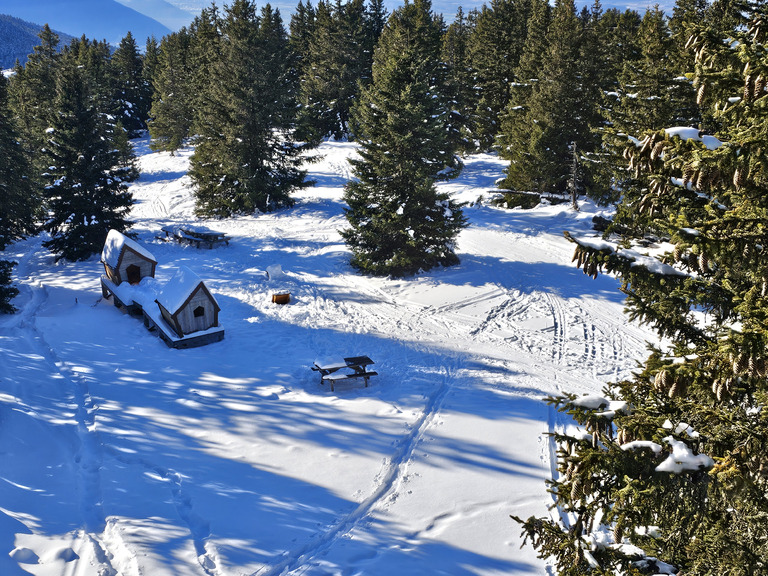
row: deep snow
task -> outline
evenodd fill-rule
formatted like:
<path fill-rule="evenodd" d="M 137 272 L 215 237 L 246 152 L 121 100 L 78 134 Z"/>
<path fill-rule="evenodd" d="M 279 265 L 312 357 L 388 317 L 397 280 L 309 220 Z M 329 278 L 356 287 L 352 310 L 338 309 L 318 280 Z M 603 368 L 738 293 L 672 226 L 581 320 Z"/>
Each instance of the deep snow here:
<path fill-rule="evenodd" d="M 505 164 L 492 155 L 470 156 L 460 179 L 442 185 L 466 206 L 470 225 L 458 238 L 460 265 L 404 279 L 373 278 L 356 275 L 337 230 L 345 225 L 341 197 L 353 144 L 324 143 L 322 161 L 308 166 L 317 185 L 298 194 L 296 207 L 272 214 L 198 223 L 231 236 L 229 246 L 206 251 L 158 240 L 162 226 L 196 222 L 186 169 L 191 152 L 151 153 L 147 140 L 136 141 L 142 177 L 132 188 L 137 202 L 133 211 L 138 239 L 158 260 L 157 281 L 167 281 L 178 267 L 187 266 L 202 278 L 218 300 L 226 336 L 222 342 L 188 350 L 171 350 L 137 320 L 101 298 L 99 256 L 83 263 L 55 263 L 37 237 L 16 243 L 2 256 L 18 260 L 19 313 L 0 318 L 0 574 L 160 576 L 270 574 L 547 574 L 546 566 L 529 547 L 521 549 L 520 529 L 508 516 L 545 515 L 551 502 L 544 480 L 552 474 L 554 448 L 545 433 L 566 423 L 541 398 L 558 392 L 599 393 L 604 382 L 628 375 L 645 353 L 651 333 L 626 322 L 616 280 L 603 276 L 593 281 L 571 264 L 572 248 L 561 231 L 588 234 L 594 206 L 573 213 L 568 204 L 510 211 L 474 202 L 493 187 Z M 314 360 L 366 354 L 376 361 L 370 387 L 338 384 L 333 394 L 310 368 Z M 271 293 L 290 291 L 290 305 L 272 304 Z"/>

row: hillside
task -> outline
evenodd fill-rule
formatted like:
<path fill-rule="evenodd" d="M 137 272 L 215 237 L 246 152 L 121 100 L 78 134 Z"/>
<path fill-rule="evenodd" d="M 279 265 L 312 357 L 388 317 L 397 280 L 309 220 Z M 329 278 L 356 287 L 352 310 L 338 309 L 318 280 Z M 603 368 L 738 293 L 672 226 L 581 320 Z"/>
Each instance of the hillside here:
<path fill-rule="evenodd" d="M 544 433 L 567 425 L 541 398 L 557 392 L 593 393 L 606 381 L 627 376 L 645 354 L 649 334 L 626 321 L 617 281 L 605 275 L 593 281 L 571 263 L 572 247 L 562 236 L 562 229 L 589 234 L 594 207 L 543 206 L 531 211 L 507 210 L 476 202 L 500 175 L 505 164 L 493 155 L 469 156 L 461 178 L 441 185 L 466 206 L 469 226 L 457 239 L 461 265 L 401 279 L 362 277 L 349 266 L 350 254 L 337 231 L 345 225 L 342 195 L 354 144 L 324 143 L 321 161 L 307 166 L 317 185 L 298 194 L 294 209 L 217 221 L 196 221 L 187 169 L 191 150 L 152 154 L 145 139 L 136 142 L 142 176 L 132 187 L 138 242 L 158 258 L 157 281 L 165 284 L 179 266 L 187 266 L 203 279 L 220 304 L 225 340 L 201 348 L 171 350 L 137 318 L 123 313 L 102 297 L 98 277 L 105 271 L 96 256 L 85 262 L 55 264 L 39 237 L 18 242 L 1 255 L 18 261 L 18 314 L 0 318 L 0 339 L 6 354 L 0 366 L 0 450 L 5 464 L 0 485 L 0 573 L 5 576 L 40 575 L 200 576 L 365 574 L 370 575 L 545 575 L 548 570 L 529 547 L 520 550 L 519 530 L 508 515 L 545 514 L 551 501 L 544 480 L 552 474 L 554 446 Z M 333 393 L 310 368 L 316 360 L 368 354 L 377 372 L 369 386 L 338 384 Z M 189 222 L 227 233 L 230 245 L 207 251 L 160 240 L 161 228 Z M 274 292 L 290 292 L 292 302 L 281 307 L 270 300 Z"/>
<path fill-rule="evenodd" d="M 13 67 L 17 59 L 24 64 L 35 46 L 40 42 L 38 35 L 41 26 L 4 14 L 0 14 L 0 69 L 8 69 Z M 63 32 L 55 31 L 59 35 L 61 46 L 67 43 L 73 38 Z"/>
<path fill-rule="evenodd" d="M 49 24 L 53 29 L 60 30 L 75 37 L 79 37 L 84 34 L 89 38 L 99 40 L 105 39 L 116 46 L 129 30 L 142 48 L 146 38 L 153 35 L 159 38 L 169 33 L 170 29 L 159 22 L 114 0 L 69 0 L 65 3 L 58 0 L 4 0 L 2 4 L 3 12 L 24 20 L 41 24 Z"/>

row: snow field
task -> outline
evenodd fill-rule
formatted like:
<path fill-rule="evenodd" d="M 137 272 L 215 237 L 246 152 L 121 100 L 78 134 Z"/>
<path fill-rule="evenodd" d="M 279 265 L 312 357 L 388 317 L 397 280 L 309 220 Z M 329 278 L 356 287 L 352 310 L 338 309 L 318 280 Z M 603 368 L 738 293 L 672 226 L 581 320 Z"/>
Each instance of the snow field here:
<path fill-rule="evenodd" d="M 4 255 L 19 261 L 19 314 L 0 319 L 0 448 L 6 464 L 0 471 L 1 574 L 159 576 L 269 574 L 546 574 L 546 567 L 529 548 L 520 549 L 519 529 L 508 515 L 546 514 L 550 501 L 543 481 L 552 474 L 553 447 L 543 432 L 566 424 L 541 399 L 556 392 L 597 393 L 607 380 L 626 376 L 644 354 L 649 333 L 625 322 L 615 280 L 587 278 L 570 263 L 572 249 L 561 230 L 588 232 L 593 206 L 574 214 L 566 205 L 511 212 L 480 203 L 465 208 L 471 225 L 459 236 L 460 265 L 401 280 L 358 276 L 348 265 L 349 254 L 337 231 L 345 225 L 342 195 L 352 143 L 327 143 L 321 147 L 322 159 L 308 167 L 317 185 L 298 194 L 296 207 L 278 213 L 199 223 L 231 236 L 230 246 L 207 251 L 156 240 L 162 226 L 194 222 L 190 182 L 185 173 L 191 151 L 152 154 L 145 139 L 136 142 L 143 177 L 133 186 L 137 239 L 158 258 L 157 278 L 165 282 L 181 264 L 198 274 L 217 298 L 226 335 L 222 342 L 190 350 L 171 350 L 137 320 L 100 298 L 98 259 L 55 265 L 37 237 L 15 244 Z M 333 394 L 310 368 L 313 360 L 365 354 L 376 360 L 370 386 L 339 384 Z M 468 157 L 463 176 L 444 186 L 461 201 L 473 202 L 500 177 L 504 164 L 492 155 Z M 290 291 L 290 305 L 273 305 L 271 293 Z M 268 280 L 266 270 L 278 264 L 284 273 Z"/>

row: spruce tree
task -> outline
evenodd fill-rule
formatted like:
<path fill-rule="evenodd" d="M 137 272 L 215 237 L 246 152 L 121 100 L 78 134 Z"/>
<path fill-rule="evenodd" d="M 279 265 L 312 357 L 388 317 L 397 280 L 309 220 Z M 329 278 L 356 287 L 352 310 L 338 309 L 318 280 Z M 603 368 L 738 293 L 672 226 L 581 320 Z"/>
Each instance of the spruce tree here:
<path fill-rule="evenodd" d="M 113 54 L 111 59 L 113 71 L 114 93 L 113 97 L 116 102 L 116 115 L 128 133 L 129 138 L 137 138 L 146 128 L 146 114 L 149 108 L 147 100 L 151 95 L 146 89 L 142 68 L 142 60 L 135 40 L 129 31 Z"/>
<path fill-rule="evenodd" d="M 143 118 L 145 118 L 145 125 L 149 121 L 154 91 L 153 81 L 159 62 L 159 56 L 160 48 L 157 40 L 153 35 L 147 39 L 142 59 L 142 86 L 146 97 L 144 100 L 145 109 L 140 111 Z"/>
<path fill-rule="evenodd" d="M 359 86 L 367 84 L 370 77 L 371 59 L 370 29 L 364 0 L 348 0 L 345 4 L 338 1 L 334 4 L 321 0 L 316 9 L 314 26 L 300 80 L 301 98 L 301 110 L 300 121 L 308 138 L 317 141 L 327 136 L 339 139 L 348 135 L 350 109 L 358 94 Z"/>
<path fill-rule="evenodd" d="M 195 94 L 193 80 L 194 76 L 190 60 L 190 35 L 186 27 L 165 37 L 161 41 L 156 70 L 152 80 L 154 89 L 148 126 L 151 139 L 151 146 L 153 150 L 176 151 L 190 135 L 190 128 L 193 122 Z"/>
<path fill-rule="evenodd" d="M 123 231 L 130 225 L 126 218 L 132 203 L 131 195 L 127 189 L 127 183 L 136 178 L 137 173 L 132 163 L 126 164 L 121 160 L 123 155 L 115 146 L 115 125 L 109 122 L 111 115 L 100 107 L 101 99 L 91 92 L 93 85 L 89 80 L 87 73 L 74 57 L 69 57 L 62 63 L 56 86 L 56 95 L 44 155 L 48 168 L 44 176 L 46 180 L 45 195 L 48 215 L 43 227 L 52 237 L 43 244 L 56 254 L 56 259 L 83 260 L 100 251 L 110 229 Z"/>
<path fill-rule="evenodd" d="M 768 172 L 765 151 L 767 127 L 765 76 L 750 72 L 765 69 L 768 22 L 764 5 L 746 22 L 736 22 L 727 42 L 702 30 L 689 43 L 696 55 L 698 87 L 721 132 L 709 136 L 695 128 L 658 130 L 627 143 L 626 155 L 635 174 L 635 191 L 624 199 L 633 205 L 617 217 L 629 232 L 625 238 L 598 240 L 568 235 L 576 247 L 575 257 L 588 275 L 610 272 L 619 276 L 631 318 L 652 325 L 663 340 L 630 379 L 606 385 L 601 397 L 566 396 L 550 399 L 585 429 L 579 434 L 556 433 L 559 476 L 549 484 L 558 512 L 550 518 L 518 519 L 542 557 L 552 558 L 557 574 L 670 574 L 750 576 L 766 573 L 768 565 L 768 510 L 765 447 L 768 440 L 768 299 L 768 261 L 765 257 Z M 646 254 L 636 243 L 637 218 L 669 241 Z"/>
<path fill-rule="evenodd" d="M 693 86 L 677 67 L 681 60 L 675 57 L 676 47 L 663 13 L 657 8 L 646 10 L 636 35 L 639 52 L 637 59 L 626 62 L 618 78 L 617 86 L 605 98 L 607 125 L 601 132 L 603 141 L 603 150 L 616 160 L 600 164 L 605 169 L 601 175 L 605 199 L 615 198 L 626 189 L 630 188 L 633 175 L 627 168 L 627 162 L 620 156 L 628 137 L 659 130 L 671 126 L 692 126 L 700 123 Z"/>
<path fill-rule="evenodd" d="M 527 24 L 531 11 L 531 0 L 492 0 L 489 6 L 484 5 L 477 17 L 469 43 L 470 60 L 474 73 L 474 85 L 478 87 L 479 93 L 475 119 L 475 137 L 479 150 L 490 150 L 500 129 L 499 116 L 508 105 L 510 85 L 515 79 L 514 71 L 518 66 L 527 34 Z"/>
<path fill-rule="evenodd" d="M 199 121 L 197 144 L 191 163 L 190 175 L 194 181 L 197 213 L 201 215 L 221 218 L 257 211 L 269 211 L 294 204 L 291 192 L 306 185 L 304 181 L 305 173 L 299 169 L 301 148 L 294 138 L 295 102 L 292 91 L 288 40 L 279 12 L 266 5 L 258 16 L 254 4 L 248 0 L 238 0 L 225 8 L 222 23 L 221 57 L 212 65 L 209 85 L 204 93 L 204 100 L 198 113 Z"/>
<path fill-rule="evenodd" d="M 571 170 L 574 142 L 579 149 L 590 140 L 587 110 L 590 104 L 580 77 L 579 54 L 581 32 L 573 0 L 558 0 L 555 5 L 546 38 L 547 47 L 538 81 L 534 84 L 523 113 L 512 112 L 504 117 L 499 142 L 501 156 L 511 161 L 501 187 L 522 191 L 533 191 L 541 193 L 564 193 Z"/>
<path fill-rule="evenodd" d="M 19 141 L 18 130 L 8 102 L 8 80 L 0 74 L 0 250 L 4 250 L 10 243 L 34 231 L 36 218 L 39 214 L 40 197 L 37 193 L 31 177 L 32 169 L 26 153 Z"/>
<path fill-rule="evenodd" d="M 442 98 L 434 92 L 439 85 L 440 69 L 439 62 L 440 30 L 432 15 L 429 0 L 417 0 L 394 11 L 384 30 L 374 56 L 372 84 L 363 91 L 353 110 L 354 133 L 360 144 L 360 159 L 351 161 L 356 179 L 347 185 L 344 196 L 349 207 L 346 214 L 350 227 L 341 233 L 353 254 L 351 264 L 363 272 L 379 275 L 408 275 L 435 267 L 456 264 L 455 239 L 465 222 L 461 209 L 447 194 L 436 191 L 435 182 L 457 176 L 462 166 L 446 133 L 448 111 Z"/>
<path fill-rule="evenodd" d="M 35 46 L 23 70 L 17 65 L 11 88 L 11 107 L 18 119 L 21 140 L 31 160 L 33 169 L 33 178 L 36 183 L 40 183 L 40 176 L 46 167 L 44 158 L 40 153 L 46 139 L 45 132 L 48 127 L 49 114 L 53 105 L 59 56 L 59 37 L 46 24 L 39 34 L 41 42 Z"/>
<path fill-rule="evenodd" d="M 453 136 L 454 147 L 461 152 L 475 151 L 476 145 L 473 140 L 474 124 L 474 111 L 477 104 L 478 92 L 474 87 L 468 47 L 469 38 L 472 32 L 471 24 L 460 6 L 453 22 L 449 25 L 443 37 L 441 49 L 441 60 L 445 67 L 442 91 L 450 107 L 450 131 Z"/>
<path fill-rule="evenodd" d="M 19 141 L 17 131 L 8 102 L 8 81 L 0 74 L 0 250 L 4 250 L 8 244 L 33 231 L 36 214 L 38 210 L 37 198 L 30 178 L 31 167 Z M 0 313 L 12 313 L 15 309 L 10 301 L 19 293 L 12 283 L 11 273 L 14 263 L 0 259 Z"/>

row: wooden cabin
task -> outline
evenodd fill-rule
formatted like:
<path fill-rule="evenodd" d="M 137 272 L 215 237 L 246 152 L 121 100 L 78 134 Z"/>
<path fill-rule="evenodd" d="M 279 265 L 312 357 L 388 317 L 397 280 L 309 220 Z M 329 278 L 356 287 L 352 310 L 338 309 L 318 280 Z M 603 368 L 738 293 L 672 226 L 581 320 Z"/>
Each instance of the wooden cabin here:
<path fill-rule="evenodd" d="M 101 257 L 101 261 L 104 265 L 106 277 L 118 287 L 123 281 L 133 285 L 138 284 L 144 276 L 154 277 L 157 261 L 149 251 L 133 240 L 115 230 L 110 230 L 104 245 Z"/>
<path fill-rule="evenodd" d="M 216 300 L 200 278 L 187 267 L 181 267 L 171 279 L 163 288 L 161 293 L 155 301 L 159 306 L 163 319 L 181 338 L 191 333 L 202 331 L 219 326 L 218 315 L 220 308 Z"/>

